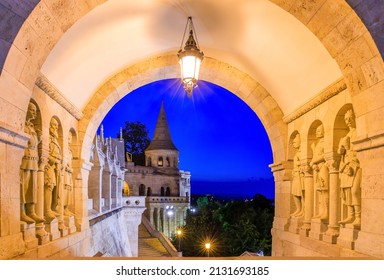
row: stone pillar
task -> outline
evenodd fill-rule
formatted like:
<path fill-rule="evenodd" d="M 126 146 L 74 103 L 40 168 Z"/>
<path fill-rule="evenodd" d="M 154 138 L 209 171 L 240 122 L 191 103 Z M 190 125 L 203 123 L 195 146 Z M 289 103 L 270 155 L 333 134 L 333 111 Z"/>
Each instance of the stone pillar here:
<path fill-rule="evenodd" d="M 147 210 L 149 213 L 149 220 L 152 225 L 154 225 L 154 212 L 155 208 L 151 205 L 150 204 Z"/>
<path fill-rule="evenodd" d="M 340 210 L 339 181 L 339 175 L 338 166 L 339 160 L 333 157 L 327 158 L 327 162 L 329 169 L 329 177 L 330 175 L 329 184 L 329 221 L 328 228 L 326 232 L 323 236 L 323 240 L 328 243 L 335 244 L 337 240 L 337 236 L 339 235 L 339 226 L 338 222 L 340 218 Z"/>
<path fill-rule="evenodd" d="M 117 178 L 116 173 L 115 175 L 113 171 L 111 174 L 111 183 L 110 181 L 111 189 L 111 208 L 116 208 L 117 206 Z"/>
<path fill-rule="evenodd" d="M 117 177 L 117 193 L 116 198 L 117 196 L 117 207 L 121 207 L 122 205 L 122 198 L 123 184 L 123 180 L 124 176 L 122 174 L 120 178 L 120 176 Z"/>
<path fill-rule="evenodd" d="M 47 156 L 45 155 L 40 158 L 39 167 L 37 175 L 37 182 L 38 186 L 37 195 L 37 199 L 36 212 L 38 216 L 43 217 L 44 217 L 44 172 L 45 166 L 47 162 Z M 45 227 L 44 223 L 39 223 L 37 224 L 36 225 L 36 237 L 37 235 L 39 245 L 47 244 L 46 243 L 50 241 L 49 240 L 49 236 L 46 230 L 45 231 Z"/>
<path fill-rule="evenodd" d="M 111 209 L 111 172 L 110 172 L 107 170 L 103 170 L 102 173 L 102 186 L 101 184 L 102 192 L 102 196 L 104 200 L 104 204 L 103 211 L 107 211 Z M 105 164 L 108 165 L 108 163 Z M 105 165 L 104 169 L 106 167 Z"/>
<path fill-rule="evenodd" d="M 287 231 L 289 227 L 289 221 L 291 209 L 291 185 L 292 175 L 293 161 L 283 161 L 285 162 L 276 163 L 269 165 L 274 176 L 275 182 L 275 215 L 273 224 L 273 228 L 278 230 Z"/>
<path fill-rule="evenodd" d="M 77 175 L 74 182 L 74 194 L 75 200 L 74 198 L 75 208 L 75 222 L 77 231 L 83 231 L 89 228 L 88 211 L 88 180 L 91 168 L 92 168 L 92 162 L 78 160 L 73 162 L 74 172 Z"/>
<path fill-rule="evenodd" d="M 309 236 L 309 232 L 311 228 L 311 220 L 313 216 L 314 194 L 314 187 L 313 176 L 312 171 L 308 164 L 308 160 L 305 160 L 305 162 L 303 166 L 303 170 L 305 171 L 304 179 L 305 191 L 305 213 L 304 218 L 303 225 L 300 230 L 300 234 L 305 236 Z"/>
<path fill-rule="evenodd" d="M 58 202 L 58 211 L 60 215 L 58 218 L 58 224 L 61 236 L 62 237 L 64 237 L 68 235 L 68 229 L 66 225 L 65 226 L 64 215 L 64 171 L 63 169 L 61 170 L 60 181 L 58 191 L 59 192 L 58 197 L 59 197 Z"/>
<path fill-rule="evenodd" d="M 93 207 L 94 210 L 98 212 L 102 212 L 102 187 L 101 189 L 102 183 L 102 172 L 103 167 L 100 163 L 99 161 L 95 161 L 93 165 L 90 166 L 91 170 L 89 171 L 88 184 L 88 193 L 89 199 L 92 199 Z"/>
<path fill-rule="evenodd" d="M 141 222 L 143 212 L 147 208 L 145 207 L 125 206 L 123 212 L 123 213 L 125 220 L 127 226 L 128 238 L 130 244 L 131 252 L 131 256 L 133 257 L 137 257 L 138 255 L 138 228 Z"/>

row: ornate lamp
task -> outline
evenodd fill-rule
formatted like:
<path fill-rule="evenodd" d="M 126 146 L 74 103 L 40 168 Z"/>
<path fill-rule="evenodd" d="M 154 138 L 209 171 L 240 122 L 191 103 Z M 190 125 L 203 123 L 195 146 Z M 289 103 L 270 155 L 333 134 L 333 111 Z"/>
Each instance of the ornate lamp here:
<path fill-rule="evenodd" d="M 204 56 L 203 52 L 200 49 L 197 41 L 194 37 L 194 32 L 195 32 L 192 20 L 192 17 L 188 17 L 188 18 L 181 45 L 180 49 L 178 53 L 179 61 L 181 69 L 181 79 L 185 90 L 187 91 L 188 96 L 189 98 L 192 94 L 193 89 L 197 87 L 197 83 L 198 79 L 200 66 Z M 187 29 L 189 30 L 189 36 L 185 44 L 184 50 L 182 50 L 182 46 L 184 41 Z"/>

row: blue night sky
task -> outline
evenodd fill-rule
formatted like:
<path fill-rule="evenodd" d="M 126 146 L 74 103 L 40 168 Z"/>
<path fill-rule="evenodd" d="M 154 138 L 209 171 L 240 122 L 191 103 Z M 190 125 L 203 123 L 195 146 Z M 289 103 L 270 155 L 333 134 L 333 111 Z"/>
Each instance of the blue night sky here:
<path fill-rule="evenodd" d="M 272 153 L 270 143 L 264 128 L 257 116 L 243 101 L 230 92 L 214 84 L 199 80 L 199 85 L 194 91 L 191 98 L 188 98 L 178 79 L 169 79 L 151 83 L 135 90 L 128 94 L 115 105 L 106 116 L 103 121 L 105 136 L 115 138 L 125 121 L 139 121 L 145 124 L 149 131 L 149 137 L 152 139 L 160 107 L 163 100 L 171 135 L 174 143 L 180 152 L 180 158 L 179 169 L 191 171 L 191 194 L 211 194 L 219 196 L 234 196 L 251 197 L 258 192 L 270 198 L 274 197 L 273 177 L 268 165 L 272 163 Z"/>

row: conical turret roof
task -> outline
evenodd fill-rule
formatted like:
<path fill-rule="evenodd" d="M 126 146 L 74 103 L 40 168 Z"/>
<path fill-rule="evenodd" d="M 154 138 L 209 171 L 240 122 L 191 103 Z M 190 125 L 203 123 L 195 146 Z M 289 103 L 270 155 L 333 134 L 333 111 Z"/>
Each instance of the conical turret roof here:
<path fill-rule="evenodd" d="M 174 150 L 178 151 L 177 149 L 173 143 L 170 133 L 166 116 L 164 108 L 164 103 L 162 102 L 161 108 L 158 117 L 156 127 L 155 129 L 154 136 L 149 146 L 148 146 L 146 150 Z"/>

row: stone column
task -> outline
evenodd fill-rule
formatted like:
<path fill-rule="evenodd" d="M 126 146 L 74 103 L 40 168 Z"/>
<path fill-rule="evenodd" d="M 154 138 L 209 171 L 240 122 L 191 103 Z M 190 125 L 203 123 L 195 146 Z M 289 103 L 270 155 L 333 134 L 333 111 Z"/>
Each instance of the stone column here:
<path fill-rule="evenodd" d="M 123 184 L 123 180 L 124 176 L 122 174 L 120 178 L 120 176 L 117 177 L 116 185 L 117 183 L 117 194 L 116 196 L 117 200 L 116 205 L 117 203 L 117 207 L 121 207 L 122 205 L 122 196 Z"/>
<path fill-rule="evenodd" d="M 291 203 L 290 205 L 291 197 L 291 185 L 292 175 L 293 161 L 283 161 L 285 162 L 276 163 L 269 165 L 274 176 L 275 182 L 275 215 L 273 224 L 273 228 L 278 230 L 287 231 L 289 227 L 289 220 L 291 209 Z"/>
<path fill-rule="evenodd" d="M 337 240 L 337 236 L 339 235 L 339 226 L 338 222 L 340 217 L 339 211 L 340 207 L 339 186 L 339 175 L 338 166 L 339 160 L 332 156 L 329 158 L 327 158 L 327 162 L 329 170 L 329 177 L 330 175 L 329 184 L 329 221 L 328 228 L 323 238 L 324 241 L 333 244 L 335 244 Z"/>
<path fill-rule="evenodd" d="M 104 204 L 103 211 L 107 211 L 111 209 L 111 172 L 110 172 L 107 170 L 103 170 L 102 173 L 102 181 L 101 179 L 102 185 L 101 184 L 102 192 L 102 196 L 104 200 Z M 105 164 L 108 165 L 108 163 Z M 106 166 L 103 167 L 106 168 Z"/>
<path fill-rule="evenodd" d="M 74 194 L 75 200 L 74 198 L 75 208 L 75 222 L 77 231 L 83 231 L 89 228 L 88 211 L 88 180 L 91 168 L 92 168 L 92 162 L 79 160 L 73 162 L 74 172 L 76 174 L 78 174 L 74 182 Z"/>
<path fill-rule="evenodd" d="M 37 195 L 37 199 L 36 212 L 38 216 L 43 217 L 44 217 L 44 172 L 45 166 L 47 162 L 47 157 L 48 156 L 44 155 L 40 158 L 39 164 L 39 168 L 37 174 L 37 182 L 38 186 Z M 48 233 L 45 229 L 45 227 L 44 223 L 40 223 L 36 224 L 36 236 L 38 239 L 39 246 L 45 244 L 49 241 L 49 237 Z"/>
<path fill-rule="evenodd" d="M 305 236 L 309 236 L 309 232 L 311 228 L 311 220 L 313 216 L 314 194 L 314 187 L 313 176 L 312 171 L 308 164 L 308 160 L 306 159 L 303 165 L 303 169 L 305 173 L 304 177 L 305 193 L 305 213 L 304 218 L 303 225 L 300 230 L 300 234 Z"/>
<path fill-rule="evenodd" d="M 111 174 L 111 207 L 112 208 L 116 208 L 117 206 L 117 178 L 116 173 L 115 175 L 113 171 Z"/>
<path fill-rule="evenodd" d="M 149 209 L 146 210 L 149 212 L 149 220 L 152 225 L 154 225 L 154 212 L 155 208 L 151 205 L 150 205 Z"/>
<path fill-rule="evenodd" d="M 102 178 L 102 172 L 103 166 L 99 163 L 100 162 L 96 160 L 94 164 L 90 166 L 92 170 L 89 170 L 88 185 L 88 193 L 89 199 L 92 199 L 93 209 L 98 212 L 102 212 L 102 190 L 101 186 L 102 186 L 101 182 Z"/>
<path fill-rule="evenodd" d="M 146 207 L 125 206 L 123 212 L 123 213 L 125 220 L 127 226 L 128 238 L 130 244 L 131 252 L 131 256 L 133 257 L 137 257 L 138 255 L 138 228 L 141 222 L 142 216 L 143 213 L 146 208 Z"/>

